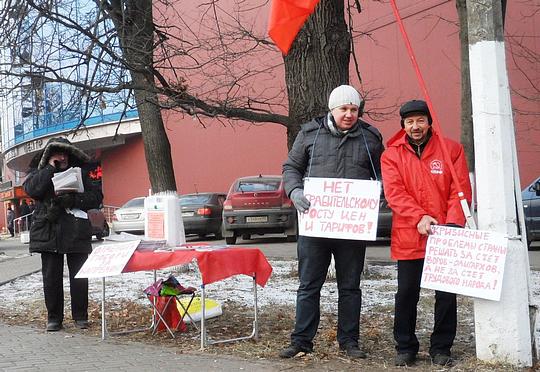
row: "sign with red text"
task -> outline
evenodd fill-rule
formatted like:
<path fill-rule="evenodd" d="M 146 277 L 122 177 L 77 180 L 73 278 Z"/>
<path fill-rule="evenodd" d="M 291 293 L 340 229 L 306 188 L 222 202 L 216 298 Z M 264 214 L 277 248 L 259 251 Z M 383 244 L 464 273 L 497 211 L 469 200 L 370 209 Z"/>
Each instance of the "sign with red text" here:
<path fill-rule="evenodd" d="M 94 248 L 92 252 L 75 277 L 78 278 L 91 278 L 111 276 L 120 274 L 138 246 L 141 240 L 135 240 L 126 242 L 110 244 L 103 244 Z"/>
<path fill-rule="evenodd" d="M 474 230 L 440 226 L 431 226 L 432 233 L 428 238 L 421 283 L 421 287 L 454 293 L 496 301 L 500 299 L 508 242 L 507 238 L 503 234 L 491 231 Z"/>
<path fill-rule="evenodd" d="M 310 209 L 305 213 L 299 213 L 298 221 L 299 225 L 299 234 L 305 236 L 359 240 L 376 240 L 377 227 L 381 185 L 379 181 L 327 178 L 306 178 L 304 184 L 304 195 L 310 202 Z"/>

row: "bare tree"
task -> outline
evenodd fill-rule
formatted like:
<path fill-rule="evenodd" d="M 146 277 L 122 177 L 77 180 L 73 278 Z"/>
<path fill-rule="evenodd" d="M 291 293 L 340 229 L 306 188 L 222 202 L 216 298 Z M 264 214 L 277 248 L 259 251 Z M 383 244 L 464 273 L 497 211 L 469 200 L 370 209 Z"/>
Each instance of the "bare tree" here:
<path fill-rule="evenodd" d="M 229 125 L 228 119 L 239 119 L 254 123 L 273 123 L 285 126 L 288 131 L 288 145 L 292 144 L 301 123 L 326 111 L 326 101 L 331 88 L 349 81 L 349 60 L 351 53 L 351 29 L 345 21 L 344 1 L 321 0 L 315 12 L 300 33 L 289 55 L 282 60 L 260 24 L 261 9 L 268 5 L 266 0 L 209 0 L 204 3 L 176 0 L 6 0 L 0 10 L 0 36 L 2 50 L 9 51 L 0 65 L 0 74 L 9 79 L 12 91 L 30 95 L 34 111 L 21 114 L 37 118 L 50 111 L 51 93 L 60 87 L 69 86 L 69 102 L 58 94 L 52 94 L 61 104 L 65 111 L 79 111 L 80 128 L 94 112 L 108 105 L 115 105 L 126 113 L 135 106 L 138 111 L 151 184 L 154 192 L 176 189 L 169 142 L 165 132 L 161 112 L 163 108 L 175 110 L 195 118 L 204 126 L 207 118 Z M 285 83 L 280 77 L 285 66 Z M 42 125 L 34 120 L 34 129 Z"/>

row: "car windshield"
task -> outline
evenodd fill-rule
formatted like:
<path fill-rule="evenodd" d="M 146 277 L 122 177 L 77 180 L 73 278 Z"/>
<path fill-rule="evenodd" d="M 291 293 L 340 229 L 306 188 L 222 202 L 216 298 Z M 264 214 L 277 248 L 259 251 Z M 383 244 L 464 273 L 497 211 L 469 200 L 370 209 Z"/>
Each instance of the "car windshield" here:
<path fill-rule="evenodd" d="M 135 198 L 130 200 L 121 207 L 122 208 L 131 208 L 144 207 L 144 198 Z"/>
<path fill-rule="evenodd" d="M 202 204 L 207 203 L 210 199 L 211 195 L 206 195 L 202 194 L 204 195 L 189 195 L 181 196 L 180 199 L 180 204 L 188 205 L 189 204 Z"/>
<path fill-rule="evenodd" d="M 258 179 L 254 180 L 243 180 L 238 182 L 237 189 L 236 191 L 247 192 L 273 191 L 277 191 L 282 180 L 276 179 L 263 179 L 259 180 Z"/>

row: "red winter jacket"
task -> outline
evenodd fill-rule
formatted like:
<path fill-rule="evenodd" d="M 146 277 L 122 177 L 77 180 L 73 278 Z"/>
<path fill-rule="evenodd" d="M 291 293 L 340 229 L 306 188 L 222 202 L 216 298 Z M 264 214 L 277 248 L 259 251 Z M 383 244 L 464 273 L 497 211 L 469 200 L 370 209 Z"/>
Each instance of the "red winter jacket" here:
<path fill-rule="evenodd" d="M 452 181 L 450 169 L 445 162 L 441 145 L 441 139 L 434 130 L 419 159 L 407 140 L 405 131 L 401 130 L 388 141 L 387 147 L 381 158 L 382 175 L 385 195 L 389 205 L 393 212 L 392 226 L 391 257 L 396 260 L 408 260 L 424 258 L 427 237 L 420 235 L 417 229 L 417 224 L 424 215 L 432 216 L 441 224 L 451 223 L 464 226 L 465 218 L 460 205 L 457 188 Z M 466 199 L 471 204 L 471 189 L 467 164 L 462 145 L 454 141 L 444 138 L 446 145 Z"/>

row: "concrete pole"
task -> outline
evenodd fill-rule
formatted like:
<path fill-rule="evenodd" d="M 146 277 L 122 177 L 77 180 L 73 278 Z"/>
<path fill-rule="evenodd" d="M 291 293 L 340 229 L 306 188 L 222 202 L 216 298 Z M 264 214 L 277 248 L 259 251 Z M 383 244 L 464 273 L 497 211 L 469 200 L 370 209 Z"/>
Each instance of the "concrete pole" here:
<path fill-rule="evenodd" d="M 474 300 L 476 344 L 477 357 L 482 360 L 493 362 L 505 362 L 519 366 L 532 366 L 532 347 L 529 314 L 529 300 L 528 295 L 529 269 L 526 245 L 518 238 L 516 207 L 518 200 L 515 191 L 519 183 L 517 167 L 514 131 L 510 94 L 506 68 L 501 5 L 501 0 L 467 0 L 470 65 L 473 117 L 476 180 L 478 207 L 478 221 L 479 229 L 503 232 L 509 237 L 508 248 L 501 297 L 499 302 L 479 299 Z"/>

